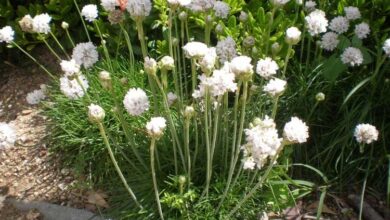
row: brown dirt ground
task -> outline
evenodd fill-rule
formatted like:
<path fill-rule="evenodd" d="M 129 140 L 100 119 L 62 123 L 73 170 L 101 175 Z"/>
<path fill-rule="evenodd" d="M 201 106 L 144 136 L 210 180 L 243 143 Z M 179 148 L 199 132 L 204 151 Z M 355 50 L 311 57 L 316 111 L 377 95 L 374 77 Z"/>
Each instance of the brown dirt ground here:
<path fill-rule="evenodd" d="M 8 62 L 2 62 L 0 65 L 0 122 L 5 122 L 10 124 L 15 128 L 18 138 L 14 147 L 3 150 L 0 150 L 0 197 L 11 197 L 22 200 L 33 201 L 44 201 L 79 208 L 84 208 L 82 192 L 74 187 L 76 181 L 72 174 L 71 170 L 60 167 L 60 163 L 58 157 L 49 153 L 45 140 L 48 133 L 47 124 L 47 120 L 41 113 L 39 106 L 31 106 L 26 101 L 26 94 L 36 89 L 39 89 L 40 84 L 49 83 L 48 78 L 34 65 L 30 64 L 30 67 L 21 67 Z M 23 213 L 19 211 L 7 204 L 3 204 L 0 200 L 0 219 L 32 219 L 36 219 L 33 211 Z"/>

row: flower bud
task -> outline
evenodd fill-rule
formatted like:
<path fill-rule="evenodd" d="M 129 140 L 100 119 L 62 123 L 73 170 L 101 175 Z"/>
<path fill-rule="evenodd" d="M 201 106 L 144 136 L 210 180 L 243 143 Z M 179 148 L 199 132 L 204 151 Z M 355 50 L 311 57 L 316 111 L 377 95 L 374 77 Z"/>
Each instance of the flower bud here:
<path fill-rule="evenodd" d="M 179 15 L 179 20 L 181 21 L 185 21 L 186 20 L 188 16 L 186 12 L 184 11 L 182 11 Z"/>
<path fill-rule="evenodd" d="M 209 24 L 211 24 L 213 20 L 213 17 L 210 15 L 209 14 L 206 18 L 206 21 L 205 22 Z"/>
<path fill-rule="evenodd" d="M 112 87 L 112 81 L 110 75 L 110 73 L 106 71 L 101 71 L 99 74 L 99 79 L 102 86 L 104 88 L 108 90 L 110 90 Z"/>
<path fill-rule="evenodd" d="M 246 13 L 242 11 L 241 12 L 239 18 L 240 21 L 242 22 L 246 22 L 248 18 L 248 17 L 247 13 Z"/>
<path fill-rule="evenodd" d="M 255 44 L 255 38 L 252 36 L 247 36 L 243 41 L 243 46 L 247 48 L 253 47 Z"/>
<path fill-rule="evenodd" d="M 120 79 L 120 83 L 124 86 L 126 86 L 128 83 L 128 79 L 124 77 Z"/>
<path fill-rule="evenodd" d="M 273 43 L 271 47 L 272 53 L 274 55 L 278 54 L 280 52 L 281 48 L 278 42 L 274 42 L 276 43 Z"/>
<path fill-rule="evenodd" d="M 67 29 L 69 28 L 69 24 L 67 22 L 63 21 L 61 24 L 61 27 L 66 30 Z"/>
<path fill-rule="evenodd" d="M 216 33 L 218 34 L 222 34 L 224 30 L 223 25 L 219 24 L 217 24 L 215 28 Z"/>
<path fill-rule="evenodd" d="M 324 101 L 325 99 L 325 94 L 321 92 L 317 93 L 315 97 L 318 102 Z"/>
<path fill-rule="evenodd" d="M 173 38 L 172 41 L 172 45 L 174 46 L 178 46 L 179 42 L 180 41 L 176 38 Z"/>
<path fill-rule="evenodd" d="M 171 92 L 170 91 L 167 95 L 167 99 L 169 106 L 173 105 L 177 100 L 178 99 L 177 95 Z"/>
<path fill-rule="evenodd" d="M 112 24 L 117 24 L 121 23 L 124 19 L 123 12 L 120 10 L 116 10 L 109 12 L 108 17 L 109 22 Z"/>
<path fill-rule="evenodd" d="M 185 118 L 190 118 L 194 116 L 195 114 L 195 109 L 191 106 L 186 106 L 183 114 Z"/>
<path fill-rule="evenodd" d="M 289 27 L 286 32 L 286 36 L 285 38 L 286 42 L 290 45 L 295 45 L 300 41 L 301 37 L 301 32 L 298 28 L 294 27 Z"/>
<path fill-rule="evenodd" d="M 101 123 L 104 119 L 105 115 L 105 111 L 98 105 L 92 104 L 88 106 L 88 116 L 89 120 L 93 123 Z"/>
<path fill-rule="evenodd" d="M 144 70 L 147 74 L 151 75 L 155 75 L 157 70 L 157 63 L 153 58 L 145 57 L 144 62 Z"/>
<path fill-rule="evenodd" d="M 180 185 L 184 185 L 186 182 L 187 181 L 185 176 L 181 175 L 179 177 L 179 183 Z"/>
<path fill-rule="evenodd" d="M 175 67 L 174 60 L 172 57 L 168 56 L 164 56 L 159 62 L 158 64 L 159 64 L 160 69 L 171 70 Z"/>

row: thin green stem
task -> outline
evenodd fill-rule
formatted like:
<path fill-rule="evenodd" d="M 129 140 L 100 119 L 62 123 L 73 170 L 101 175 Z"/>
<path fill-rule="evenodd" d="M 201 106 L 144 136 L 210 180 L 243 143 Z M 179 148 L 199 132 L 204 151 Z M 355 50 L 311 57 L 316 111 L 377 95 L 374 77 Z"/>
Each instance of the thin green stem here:
<path fill-rule="evenodd" d="M 282 75 L 284 79 L 286 75 L 286 72 L 287 68 L 291 53 L 292 49 L 292 45 L 289 45 L 288 48 L 284 63 L 284 64 Z"/>
<path fill-rule="evenodd" d="M 209 46 L 210 44 L 211 27 L 211 21 L 208 21 L 208 15 L 210 14 L 206 13 L 205 14 L 205 19 L 204 17 L 205 27 L 205 44 Z"/>
<path fill-rule="evenodd" d="M 86 34 L 89 42 L 91 42 L 91 39 L 86 25 L 84 20 L 82 16 L 76 0 L 74 0 L 74 4 L 76 8 L 76 11 L 77 9 L 79 15 L 84 28 Z"/>
<path fill-rule="evenodd" d="M 41 64 L 31 55 L 16 43 L 17 42 L 12 41 L 11 44 L 13 44 L 15 46 L 21 51 L 34 62 L 43 70 L 53 79 L 55 80 L 57 79 L 54 75 Z"/>
<path fill-rule="evenodd" d="M 75 47 L 75 44 L 70 34 L 68 29 L 65 29 L 66 34 L 73 48 Z"/>
<path fill-rule="evenodd" d="M 62 60 L 61 58 L 49 44 L 46 40 L 45 37 L 38 33 L 39 36 L 48 48 L 53 55 L 60 61 Z"/>
<path fill-rule="evenodd" d="M 53 31 L 50 31 L 50 35 L 52 36 L 54 40 L 66 56 L 69 60 L 70 58 L 66 51 L 57 38 L 52 32 Z"/>
<path fill-rule="evenodd" d="M 274 6 L 271 12 L 271 18 L 270 18 L 267 30 L 267 34 L 265 40 L 266 43 L 265 48 L 265 54 L 268 55 L 269 47 L 269 42 L 272 28 L 274 20 L 275 13 L 277 8 L 275 7 Z"/>
<path fill-rule="evenodd" d="M 128 49 L 129 55 L 129 59 L 132 72 L 134 71 L 135 60 L 134 55 L 134 54 L 130 38 L 128 33 L 125 29 L 122 23 L 119 24 L 119 25 L 125 37 L 125 39 Z"/>
<path fill-rule="evenodd" d="M 122 182 L 133 200 L 137 206 L 141 209 L 144 209 L 138 201 L 134 193 L 128 184 L 117 162 L 115 158 L 114 154 L 112 150 L 105 131 L 104 126 L 102 123 L 98 123 L 99 130 L 108 151 L 113 164 Z"/>
<path fill-rule="evenodd" d="M 102 33 L 97 22 L 97 20 L 96 20 L 93 22 L 95 26 L 101 40 L 101 43 L 103 47 L 103 51 L 108 62 L 110 69 L 111 73 L 112 72 L 114 71 L 111 60 L 108 50 L 106 46 L 106 42 L 103 37 Z"/>
<path fill-rule="evenodd" d="M 164 218 L 163 214 L 159 197 L 159 193 L 157 183 L 155 168 L 154 161 L 155 141 L 156 142 L 155 138 L 152 138 L 150 146 L 150 165 L 151 167 L 153 184 L 155 195 L 157 205 L 159 214 L 161 219 L 163 220 Z"/>
<path fill-rule="evenodd" d="M 191 94 L 194 90 L 195 92 L 197 81 L 196 66 L 196 61 L 193 57 L 191 60 L 191 68 L 192 84 L 192 89 Z"/>
<path fill-rule="evenodd" d="M 189 138 L 190 122 L 190 118 L 185 118 L 185 142 L 184 140 L 185 148 L 185 155 L 187 159 L 188 173 L 188 184 L 190 187 L 191 179 L 191 157 L 189 145 L 189 141 L 190 137 Z"/>
<path fill-rule="evenodd" d="M 271 115 L 272 119 L 276 120 L 275 119 L 277 112 L 279 97 L 280 96 L 278 96 L 274 98 L 273 103 L 272 113 Z"/>
<path fill-rule="evenodd" d="M 210 96 L 209 92 L 209 88 L 206 87 L 205 91 L 204 116 L 204 121 L 205 125 L 204 130 L 205 134 L 206 146 L 207 168 L 206 173 L 206 185 L 204 190 L 202 194 L 202 196 L 204 195 L 208 196 L 209 187 L 211 179 L 211 174 L 212 170 L 211 163 L 211 152 L 210 143 L 209 124 L 209 114 L 208 116 L 209 108 Z"/>
<path fill-rule="evenodd" d="M 359 220 L 362 220 L 362 216 L 363 210 L 364 201 L 366 186 L 370 170 L 371 166 L 371 162 L 373 158 L 373 146 L 370 146 L 370 155 L 367 168 L 365 171 L 365 175 L 363 184 L 361 196 L 360 203 L 359 216 Z"/>

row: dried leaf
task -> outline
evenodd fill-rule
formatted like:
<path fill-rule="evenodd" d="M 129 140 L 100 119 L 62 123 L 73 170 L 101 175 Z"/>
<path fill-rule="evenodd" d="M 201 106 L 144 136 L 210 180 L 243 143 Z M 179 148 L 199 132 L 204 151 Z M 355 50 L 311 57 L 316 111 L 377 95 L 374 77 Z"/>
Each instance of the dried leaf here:
<path fill-rule="evenodd" d="M 312 212 L 316 213 L 318 209 L 319 201 L 316 201 L 314 202 L 307 207 L 308 210 Z M 322 212 L 325 213 L 335 215 L 336 213 L 330 209 L 330 208 L 325 205 L 327 204 L 323 204 Z"/>
<path fill-rule="evenodd" d="M 95 191 L 92 191 L 88 192 L 88 200 L 87 198 L 88 203 L 101 207 L 105 208 L 109 208 L 109 206 L 104 197 L 106 197 L 107 196 L 103 194 L 105 193 L 93 192 Z"/>

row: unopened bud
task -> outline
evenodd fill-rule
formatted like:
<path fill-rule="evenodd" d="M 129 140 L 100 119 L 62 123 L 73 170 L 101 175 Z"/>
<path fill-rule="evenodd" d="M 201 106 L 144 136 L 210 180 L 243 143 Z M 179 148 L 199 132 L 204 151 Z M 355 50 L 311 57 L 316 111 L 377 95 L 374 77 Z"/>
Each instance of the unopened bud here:
<path fill-rule="evenodd" d="M 151 75 L 155 75 L 157 70 L 157 63 L 153 58 L 145 57 L 144 62 L 144 70 L 147 74 Z"/>
<path fill-rule="evenodd" d="M 195 113 L 195 109 L 191 106 L 186 106 L 184 112 L 184 114 L 183 112 L 185 118 L 189 118 L 193 117 Z"/>
<path fill-rule="evenodd" d="M 33 30 L 33 20 L 31 16 L 29 15 L 25 15 L 19 22 L 20 28 L 21 26 L 22 31 L 30 33 L 31 33 L 35 32 Z"/>
<path fill-rule="evenodd" d="M 186 12 L 182 11 L 179 15 L 179 20 L 184 21 L 186 20 L 188 15 L 187 14 Z"/>
<path fill-rule="evenodd" d="M 101 123 L 104 119 L 105 115 L 105 111 L 98 105 L 92 104 L 88 106 L 88 117 L 91 122 L 96 123 Z"/>
<path fill-rule="evenodd" d="M 61 27 L 66 30 L 67 29 L 69 28 L 69 24 L 67 22 L 63 21 L 61 24 Z"/>
<path fill-rule="evenodd" d="M 315 97 L 318 102 L 324 101 L 325 99 L 325 94 L 321 92 L 319 93 L 317 93 Z"/>
<path fill-rule="evenodd" d="M 99 79 L 101 84 L 103 88 L 110 90 L 112 87 L 112 81 L 110 75 L 110 73 L 106 71 L 101 71 L 99 74 Z"/>

